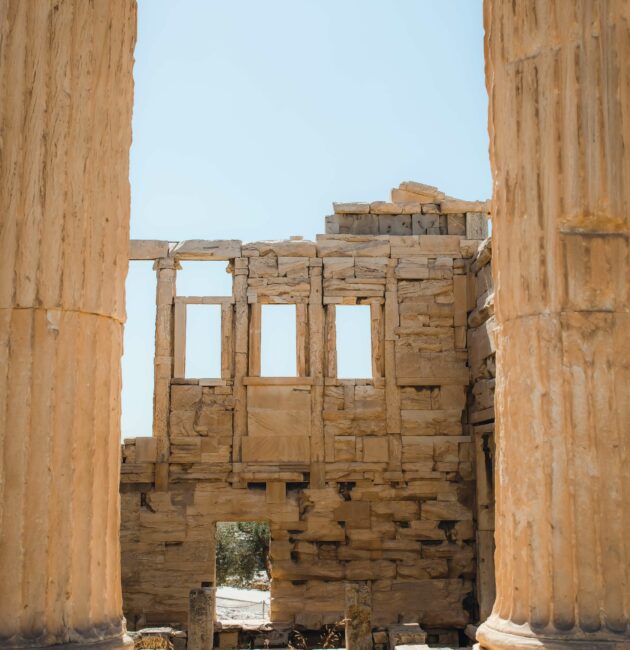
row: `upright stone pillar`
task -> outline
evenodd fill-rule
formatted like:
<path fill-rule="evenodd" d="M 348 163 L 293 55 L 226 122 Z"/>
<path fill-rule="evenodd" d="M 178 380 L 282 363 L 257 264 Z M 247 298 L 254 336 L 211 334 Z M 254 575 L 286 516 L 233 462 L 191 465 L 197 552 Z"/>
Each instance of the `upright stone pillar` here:
<path fill-rule="evenodd" d="M 156 288 L 156 317 L 154 371 L 153 430 L 153 435 L 157 439 L 158 451 L 158 463 L 156 467 L 156 484 L 159 489 L 167 489 L 169 448 L 168 427 L 170 403 L 170 386 L 173 373 L 173 306 L 176 289 L 177 262 L 171 258 L 161 258 L 156 260 L 154 267 L 157 279 Z"/>
<path fill-rule="evenodd" d="M 76 647 L 117 648 L 127 645 L 121 605 L 118 498 L 122 335 L 130 201 L 128 175 L 133 86 L 132 69 L 136 27 L 135 0 L 0 0 L 0 335 L 0 647 L 7 648 L 72 644 Z"/>
<path fill-rule="evenodd" d="M 625 0 L 537 0 L 513 2 L 485 0 L 487 86 L 490 100 L 490 149 L 494 180 L 493 217 L 494 272 L 498 334 L 496 412 L 497 416 L 496 599 L 493 612 L 478 634 L 481 648 L 489 650 L 543 648 L 592 650 L 630 648 L 630 279 L 630 4 Z"/>
<path fill-rule="evenodd" d="M 191 589 L 189 593 L 189 606 L 187 640 L 187 650 L 212 650 L 213 646 L 214 626 L 215 600 L 216 590 L 208 583 L 204 583 L 203 587 Z"/>
<path fill-rule="evenodd" d="M 350 650 L 372 650 L 373 646 L 372 633 L 372 598 L 371 581 L 354 581 L 345 583 L 345 649 Z"/>

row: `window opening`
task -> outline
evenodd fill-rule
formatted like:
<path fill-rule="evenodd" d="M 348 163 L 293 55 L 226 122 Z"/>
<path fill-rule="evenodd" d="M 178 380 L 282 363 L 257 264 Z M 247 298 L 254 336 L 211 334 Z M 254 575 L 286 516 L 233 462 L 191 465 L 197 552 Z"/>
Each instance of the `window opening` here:
<path fill-rule="evenodd" d="M 297 377 L 296 313 L 296 305 L 262 305 L 261 318 L 261 376 L 286 377 Z"/>
<path fill-rule="evenodd" d="M 190 378 L 221 378 L 221 305 L 187 304 L 186 309 L 186 336 L 185 359 L 185 377 Z"/>
<path fill-rule="evenodd" d="M 224 261 L 207 261 L 180 261 L 181 269 L 177 271 L 176 288 L 178 296 L 232 296 L 232 274 L 226 271 L 228 264 Z"/>
<path fill-rule="evenodd" d="M 216 561 L 216 620 L 248 619 L 269 620 L 271 585 L 271 572 L 270 549 L 271 539 L 269 523 L 264 522 L 217 522 L 216 527 L 215 557 Z"/>
<path fill-rule="evenodd" d="M 152 436 L 154 374 L 156 300 L 156 277 L 152 261 L 130 261 L 126 284 L 126 304 L 127 318 L 124 330 L 124 345 L 122 361 L 122 379 L 123 383 L 121 429 L 123 438 Z"/>
<path fill-rule="evenodd" d="M 338 378 L 372 378 L 372 351 L 371 328 L 371 314 L 369 305 L 336 305 L 336 338 L 337 372 Z"/>

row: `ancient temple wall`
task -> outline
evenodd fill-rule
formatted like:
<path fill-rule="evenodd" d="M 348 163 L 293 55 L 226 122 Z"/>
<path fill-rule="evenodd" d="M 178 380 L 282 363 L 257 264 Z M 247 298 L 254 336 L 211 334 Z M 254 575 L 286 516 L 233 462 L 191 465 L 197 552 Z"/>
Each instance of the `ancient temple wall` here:
<path fill-rule="evenodd" d="M 492 277 L 492 239 L 487 239 L 482 244 L 471 261 L 469 275 L 468 351 L 471 376 L 468 401 L 468 421 L 475 451 L 475 482 L 476 488 L 475 511 L 477 572 L 476 577 L 476 592 L 480 620 L 485 620 L 490 613 L 495 597 L 494 546 L 494 525 L 495 443 L 494 434 L 495 428 L 494 395 L 496 371 L 496 324 L 494 316 L 494 289 Z"/>
<path fill-rule="evenodd" d="M 120 582 L 119 509 L 120 372 L 130 203 L 128 173 L 133 91 L 132 72 L 136 9 L 134 0 L 84 2 L 8 1 L 0 1 L 0 298 L 0 643 L 2 647 L 46 646 L 67 643 L 116 646 L 124 645 Z"/>
<path fill-rule="evenodd" d="M 269 520 L 272 533 L 272 621 L 315 628 L 344 618 L 344 581 L 372 581 L 373 625 L 415 621 L 446 642 L 474 616 L 475 527 L 474 445 L 467 423 L 466 392 L 469 382 L 467 339 L 471 260 L 484 234 L 479 204 L 458 203 L 457 212 L 440 212 L 440 202 L 430 198 L 432 227 L 457 228 L 457 234 L 326 234 L 313 242 L 297 240 L 243 244 L 239 241 L 162 243 L 132 242 L 131 258 L 158 259 L 158 269 L 189 259 L 228 260 L 233 274 L 233 295 L 220 301 L 223 314 L 222 377 L 185 378 L 182 338 L 185 304 L 194 299 L 176 295 L 171 301 L 173 334 L 158 363 L 171 365 L 168 400 L 167 443 L 157 437 L 125 440 L 122 467 L 122 544 L 125 611 L 130 624 L 186 623 L 188 589 L 214 579 L 214 526 L 216 521 Z M 297 304 L 297 378 L 260 377 L 260 307 L 265 304 Z M 372 340 L 372 378 L 350 380 L 337 378 L 335 352 L 335 306 L 353 304 L 370 305 Z M 412 214 L 370 213 L 369 204 L 343 204 L 329 220 L 353 229 L 370 214 L 378 214 L 377 223 L 412 221 Z M 466 240 L 466 208 L 471 208 L 469 223 L 481 237 Z M 415 204 L 413 214 L 422 215 L 422 205 Z M 166 462 L 159 456 L 167 446 Z"/>

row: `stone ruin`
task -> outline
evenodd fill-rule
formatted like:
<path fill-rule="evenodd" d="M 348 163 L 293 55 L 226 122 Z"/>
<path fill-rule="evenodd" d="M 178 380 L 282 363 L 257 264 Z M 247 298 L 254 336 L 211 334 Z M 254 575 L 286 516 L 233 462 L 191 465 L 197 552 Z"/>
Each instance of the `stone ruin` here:
<path fill-rule="evenodd" d="M 407 181 L 392 191 L 392 202 L 334 204 L 335 214 L 326 219 L 326 233 L 309 242 L 298 238 L 283 241 L 131 241 L 130 260 L 154 260 L 157 277 L 154 437 L 124 440 L 121 465 L 123 602 L 128 626 L 187 624 L 189 590 L 205 582 L 215 585 L 213 541 L 216 521 L 267 520 L 271 527 L 271 624 L 315 630 L 344 619 L 347 583 L 368 583 L 371 624 L 376 628 L 402 623 L 420 623 L 432 640 L 457 646 L 468 623 L 478 620 L 480 604 L 488 614 L 493 599 L 491 490 L 494 370 L 493 311 L 487 203 L 455 200 L 427 185 Z M 199 378 L 186 374 L 186 307 L 192 304 L 221 304 L 221 377 Z M 296 377 L 261 377 L 261 307 L 276 304 L 296 305 Z M 371 327 L 371 378 L 338 379 L 335 317 L 337 305 L 369 305 Z M 234 277 L 231 297 L 178 295 L 177 262 L 188 260 L 224 260 Z"/>
<path fill-rule="evenodd" d="M 129 256 L 129 168 L 136 13 L 135 0 L 0 0 L 0 396 L 0 647 L 9 648 L 71 647 L 94 650 L 130 649 L 122 607 L 120 547 L 122 543 L 125 605 L 131 624 L 189 620 L 188 648 L 195 650 L 212 646 L 212 588 L 202 584 L 212 581 L 212 529 L 216 517 L 268 517 L 272 524 L 275 571 L 272 617 L 312 626 L 345 615 L 347 650 L 418 645 L 425 634 L 411 622 L 416 613 L 434 642 L 454 644 L 468 621 L 481 624 L 475 633 L 480 650 L 628 650 L 630 646 L 629 456 L 630 387 L 630 4 L 625 0 L 484 0 L 485 54 L 492 173 L 492 270 L 496 308 L 493 315 L 489 242 L 481 246 L 484 205 L 450 207 L 446 197 L 416 201 L 441 207 L 400 212 L 389 204 L 340 206 L 316 242 L 215 243 L 133 243 L 130 257 L 156 260 L 159 279 L 154 438 L 125 443 L 120 471 L 120 363 L 124 317 L 124 284 Z M 181 340 L 186 303 L 175 294 L 176 260 L 214 255 L 233 262 L 234 301 L 224 301 L 224 377 L 187 383 Z M 284 297 L 298 306 L 298 378 L 271 385 L 258 375 L 258 311 L 262 303 Z M 335 309 L 345 301 L 367 301 L 372 315 L 372 379 L 364 382 L 341 382 L 335 374 Z M 270 398 L 275 409 L 298 416 L 276 422 L 268 417 Z M 119 480 L 122 476 L 123 524 L 119 529 Z M 399 198 L 427 189 L 403 185 Z"/>

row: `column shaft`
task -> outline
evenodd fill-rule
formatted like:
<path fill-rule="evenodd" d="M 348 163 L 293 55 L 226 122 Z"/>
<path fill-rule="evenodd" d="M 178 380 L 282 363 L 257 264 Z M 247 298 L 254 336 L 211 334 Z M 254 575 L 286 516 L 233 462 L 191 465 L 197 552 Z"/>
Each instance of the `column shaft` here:
<path fill-rule="evenodd" d="M 496 570 L 498 596 L 491 616 L 478 632 L 482 648 L 630 648 L 630 473 L 627 469 L 630 452 L 630 43 L 630 4 L 624 0 L 535 0 L 515 3 L 485 0 L 486 76 L 490 102 L 489 124 L 494 182 L 493 213 L 494 273 L 498 335 L 496 404 L 497 436 Z"/>
<path fill-rule="evenodd" d="M 68 643 L 119 646 L 125 645 L 120 586 L 119 519 L 120 368 L 129 223 L 128 159 L 131 139 L 132 73 L 136 7 L 133 0 L 58 1 L 38 0 L 0 0 L 0 216 L 0 647 L 29 647 Z"/>

